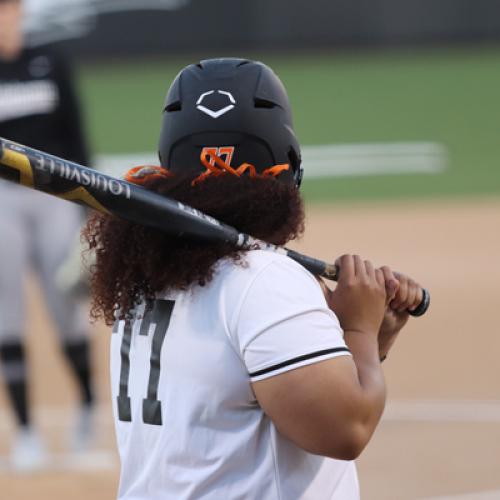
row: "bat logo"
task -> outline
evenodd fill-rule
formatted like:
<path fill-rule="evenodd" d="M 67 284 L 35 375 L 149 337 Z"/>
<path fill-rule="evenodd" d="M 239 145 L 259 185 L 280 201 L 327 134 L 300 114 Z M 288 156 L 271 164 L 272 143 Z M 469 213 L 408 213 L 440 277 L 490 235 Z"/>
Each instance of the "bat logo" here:
<path fill-rule="evenodd" d="M 34 187 L 34 179 L 32 167 L 27 156 L 20 151 L 15 151 L 15 145 L 14 143 L 12 149 L 9 149 L 4 146 L 1 153 L 0 161 L 11 168 L 16 169 L 19 173 L 19 183 L 27 187 Z"/>
<path fill-rule="evenodd" d="M 101 175 L 91 170 L 72 165 L 61 159 L 27 148 L 12 142 L 5 142 L 1 140 L 0 145 L 0 168 L 7 167 L 19 172 L 19 183 L 24 186 L 47 192 L 60 198 L 71 201 L 80 202 L 98 211 L 105 213 L 110 213 L 84 186 L 96 189 L 105 193 L 109 192 L 115 196 L 125 195 L 128 200 L 131 196 L 130 189 L 127 183 L 123 183 L 116 179 Z M 69 187 L 77 185 L 71 189 L 54 192 L 49 183 L 45 185 L 36 181 L 35 176 L 36 171 L 50 173 L 70 182 Z"/>
<path fill-rule="evenodd" d="M 196 103 L 197 109 L 202 112 L 215 119 L 216 119 L 233 109 L 235 107 L 236 101 L 231 93 L 227 91 L 221 90 L 211 90 L 201 94 Z M 212 95 L 215 97 L 221 96 L 226 103 L 227 104 L 217 109 L 210 109 L 207 102 L 213 99 L 206 99 Z M 220 98 L 216 101 L 220 103 Z M 201 105 L 204 101 L 206 105 Z M 216 105 L 220 106 L 220 104 L 214 104 Z"/>

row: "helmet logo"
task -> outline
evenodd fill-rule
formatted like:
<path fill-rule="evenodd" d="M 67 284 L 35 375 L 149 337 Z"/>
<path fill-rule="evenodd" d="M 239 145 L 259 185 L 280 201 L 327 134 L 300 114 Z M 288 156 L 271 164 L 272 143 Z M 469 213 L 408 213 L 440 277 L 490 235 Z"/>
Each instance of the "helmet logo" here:
<path fill-rule="evenodd" d="M 216 156 L 217 156 L 225 161 L 226 164 L 231 165 L 231 163 L 235 149 L 235 146 L 224 146 L 222 147 L 203 147 L 201 155 L 204 159 L 209 153 Z M 211 155 L 208 162 L 212 165 L 215 165 L 215 160 Z"/>
<path fill-rule="evenodd" d="M 235 106 L 236 102 L 233 96 L 230 92 L 221 90 L 211 90 L 201 94 L 196 103 L 197 109 L 211 117 L 216 119 L 233 109 Z M 228 104 L 222 108 L 214 110 L 202 105 L 202 103 L 206 98 L 215 93 L 226 97 Z"/>

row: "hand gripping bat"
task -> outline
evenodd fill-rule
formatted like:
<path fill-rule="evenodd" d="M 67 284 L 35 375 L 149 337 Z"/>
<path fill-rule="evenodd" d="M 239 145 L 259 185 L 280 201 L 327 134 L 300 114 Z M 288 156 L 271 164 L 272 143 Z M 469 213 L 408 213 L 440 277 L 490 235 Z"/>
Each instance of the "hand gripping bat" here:
<path fill-rule="evenodd" d="M 195 209 L 170 198 L 147 190 L 139 186 L 49 154 L 0 138 L 0 178 L 70 201 L 84 205 L 103 213 L 114 215 L 138 224 L 158 229 L 181 238 L 193 238 L 210 242 L 227 242 L 239 248 L 257 247 L 286 255 L 302 265 L 313 274 L 335 281 L 338 276 L 337 266 L 302 254 L 295 251 L 258 240 Z M 410 315 L 421 316 L 427 311 L 430 303 L 430 293 L 423 288 L 423 301 Z"/>

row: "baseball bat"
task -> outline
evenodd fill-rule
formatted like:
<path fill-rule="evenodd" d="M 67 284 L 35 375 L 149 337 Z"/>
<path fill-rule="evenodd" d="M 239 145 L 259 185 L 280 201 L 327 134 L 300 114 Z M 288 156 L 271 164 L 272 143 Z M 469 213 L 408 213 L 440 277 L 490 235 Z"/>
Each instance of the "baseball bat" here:
<path fill-rule="evenodd" d="M 193 238 L 211 242 L 227 242 L 241 249 L 256 246 L 262 249 L 284 254 L 296 261 L 313 274 L 335 281 L 338 276 L 337 266 L 306 255 L 256 239 L 193 208 L 170 198 L 145 189 L 139 186 L 58 157 L 14 142 L 0 137 L 0 178 L 70 201 L 87 206 L 102 213 L 114 215 L 138 224 L 158 229 L 179 237 Z M 430 296 L 427 290 L 423 288 L 423 301 L 410 315 L 419 316 L 425 313 L 430 303 Z"/>

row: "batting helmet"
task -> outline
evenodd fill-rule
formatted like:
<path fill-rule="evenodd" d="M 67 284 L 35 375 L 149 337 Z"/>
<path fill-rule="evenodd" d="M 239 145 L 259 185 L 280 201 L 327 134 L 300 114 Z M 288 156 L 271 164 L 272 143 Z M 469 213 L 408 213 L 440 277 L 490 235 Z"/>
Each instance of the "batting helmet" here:
<path fill-rule="evenodd" d="M 186 67 L 177 75 L 167 94 L 164 110 L 159 145 L 160 165 L 174 172 L 189 169 L 197 172 L 201 169 L 200 156 L 203 150 L 210 151 L 219 156 L 225 155 L 226 162 L 237 166 L 243 163 L 249 163 L 255 166 L 257 173 L 278 164 L 289 164 L 289 169 L 281 173 L 278 178 L 285 182 L 300 186 L 302 174 L 299 144 L 293 130 L 291 110 L 286 90 L 280 80 L 270 68 L 262 63 L 243 59 L 229 58 L 209 59 Z"/>

